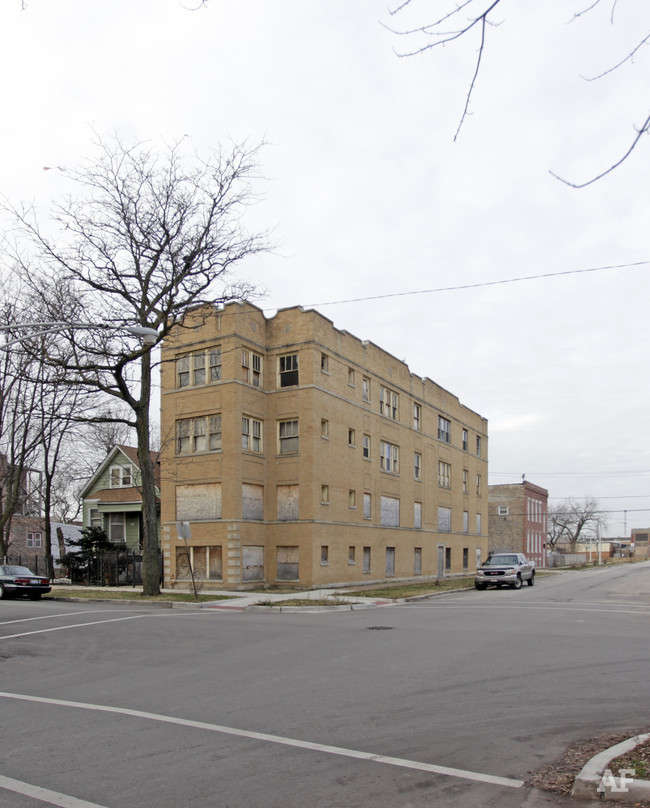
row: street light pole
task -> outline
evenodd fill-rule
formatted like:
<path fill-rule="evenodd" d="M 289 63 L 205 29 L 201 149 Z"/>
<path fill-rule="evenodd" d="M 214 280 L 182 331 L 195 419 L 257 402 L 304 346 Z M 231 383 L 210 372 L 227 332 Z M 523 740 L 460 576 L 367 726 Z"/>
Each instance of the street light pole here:
<path fill-rule="evenodd" d="M 152 346 L 157 342 L 158 334 L 155 329 L 143 326 L 131 326 L 127 325 L 115 326 L 104 324 L 76 323 L 54 322 L 49 323 L 37 322 L 35 323 L 17 324 L 10 326 L 0 326 L 0 332 L 12 332 L 30 329 L 27 333 L 8 342 L 0 344 L 0 348 L 5 350 L 15 345 L 34 338 L 67 330 L 99 330 L 123 331 L 139 338 L 144 346 Z"/>

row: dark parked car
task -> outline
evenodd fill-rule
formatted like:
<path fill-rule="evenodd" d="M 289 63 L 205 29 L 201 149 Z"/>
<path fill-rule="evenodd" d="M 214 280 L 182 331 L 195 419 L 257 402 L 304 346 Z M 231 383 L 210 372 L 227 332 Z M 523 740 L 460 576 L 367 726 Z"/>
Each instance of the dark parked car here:
<path fill-rule="evenodd" d="M 51 591 L 50 581 L 48 577 L 37 576 L 26 567 L 11 565 L 0 565 L 0 599 L 25 595 L 32 600 L 38 600 L 42 595 Z"/>

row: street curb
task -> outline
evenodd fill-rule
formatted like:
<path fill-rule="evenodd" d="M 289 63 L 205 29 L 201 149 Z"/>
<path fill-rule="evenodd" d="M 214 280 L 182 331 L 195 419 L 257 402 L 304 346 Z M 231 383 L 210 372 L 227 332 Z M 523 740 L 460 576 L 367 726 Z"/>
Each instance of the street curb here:
<path fill-rule="evenodd" d="M 626 779 L 624 785 L 621 781 L 621 790 L 614 791 L 612 781 L 621 780 L 614 777 L 608 778 L 609 782 L 604 782 L 603 776 L 611 761 L 632 750 L 637 746 L 650 739 L 650 733 L 645 733 L 631 738 L 607 749 L 590 759 L 581 770 L 575 779 L 571 794 L 576 797 L 626 800 L 650 800 L 650 781 L 638 779 Z"/>
<path fill-rule="evenodd" d="M 184 602 L 162 601 L 146 601 L 126 599 L 93 598 L 62 597 L 56 596 L 52 597 L 48 596 L 45 600 L 54 601 L 78 603 L 106 603 L 114 605 L 147 606 L 158 608 L 186 608 L 201 609 L 208 605 L 212 602 L 198 603 Z"/>

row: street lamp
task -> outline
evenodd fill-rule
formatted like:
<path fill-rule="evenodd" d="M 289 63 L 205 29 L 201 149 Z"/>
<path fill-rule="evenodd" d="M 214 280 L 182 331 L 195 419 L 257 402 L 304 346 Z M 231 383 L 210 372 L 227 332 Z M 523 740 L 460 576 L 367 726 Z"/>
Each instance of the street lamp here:
<path fill-rule="evenodd" d="M 123 331 L 139 338 L 144 346 L 151 346 L 155 344 L 158 338 L 158 332 L 154 329 L 146 326 L 130 325 L 115 326 L 104 324 L 53 322 L 49 323 L 35 322 L 36 323 L 17 324 L 10 326 L 0 326 L 0 332 L 12 332 L 33 329 L 23 336 L 14 339 L 9 342 L 0 345 L 4 350 L 30 339 L 63 331 L 68 329 L 77 330 L 99 330 Z"/>

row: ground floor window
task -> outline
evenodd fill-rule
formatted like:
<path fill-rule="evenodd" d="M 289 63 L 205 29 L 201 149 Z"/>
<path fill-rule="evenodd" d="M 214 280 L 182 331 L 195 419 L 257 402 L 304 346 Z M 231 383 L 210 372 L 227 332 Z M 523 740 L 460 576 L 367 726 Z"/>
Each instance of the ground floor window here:
<path fill-rule="evenodd" d="M 467 570 L 469 565 L 469 552 L 468 548 L 463 548 L 463 570 Z"/>
<path fill-rule="evenodd" d="M 422 548 L 416 547 L 414 550 L 414 574 L 418 575 L 422 574 Z"/>
<path fill-rule="evenodd" d="M 278 580 L 299 581 L 299 548 L 296 546 L 278 546 L 276 550 L 276 576 Z"/>
<path fill-rule="evenodd" d="M 446 546 L 445 551 L 445 568 L 447 571 L 451 570 L 452 563 L 451 554 L 451 548 Z"/>
<path fill-rule="evenodd" d="M 371 570 L 371 549 L 368 545 L 363 548 L 363 572 L 368 574 Z"/>
<path fill-rule="evenodd" d="M 124 543 L 126 539 L 125 532 L 125 516 L 123 512 L 119 513 L 109 513 L 109 533 L 108 537 L 111 542 L 118 543 Z"/>
<path fill-rule="evenodd" d="M 222 545 L 215 546 L 180 546 L 176 548 L 176 579 L 190 579 L 193 571 L 195 579 L 223 581 L 222 556 Z"/>

